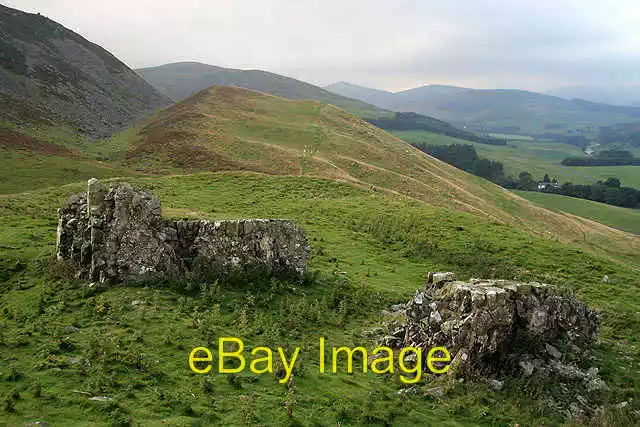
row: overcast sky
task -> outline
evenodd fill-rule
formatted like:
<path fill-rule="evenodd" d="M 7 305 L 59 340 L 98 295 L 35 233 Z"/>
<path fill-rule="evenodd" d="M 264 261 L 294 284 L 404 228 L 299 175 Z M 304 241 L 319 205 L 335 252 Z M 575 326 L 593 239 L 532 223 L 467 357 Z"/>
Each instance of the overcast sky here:
<path fill-rule="evenodd" d="M 399 90 L 432 83 L 458 85 L 479 88 L 517 88 L 541 91 L 566 85 L 640 85 L 640 0 L 254 0 L 118 0 L 100 1 L 78 0 L 0 0 L 3 4 L 30 12 L 38 12 L 59 22 L 105 48 L 134 68 L 188 60 L 194 60 L 214 65 L 247 69 L 263 69 L 322 85 L 341 80 L 382 89 Z"/>

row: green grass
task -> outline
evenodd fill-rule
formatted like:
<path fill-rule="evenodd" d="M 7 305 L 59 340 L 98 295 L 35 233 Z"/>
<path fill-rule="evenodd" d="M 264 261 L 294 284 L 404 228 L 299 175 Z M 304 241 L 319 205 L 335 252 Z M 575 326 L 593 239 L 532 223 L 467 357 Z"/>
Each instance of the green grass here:
<path fill-rule="evenodd" d="M 507 146 L 498 146 L 469 142 L 421 131 L 394 131 L 393 134 L 410 143 L 421 143 L 445 145 L 450 144 L 470 144 L 474 146 L 481 157 L 499 161 L 504 164 L 506 173 L 516 176 L 523 171 L 529 172 L 537 179 L 541 179 L 547 173 L 552 177 L 556 177 L 562 182 L 571 182 L 577 184 L 590 184 L 599 180 L 603 181 L 612 176 L 618 177 L 625 186 L 640 188 L 640 167 L 629 166 L 611 167 L 566 167 L 560 164 L 564 158 L 572 156 L 583 156 L 582 151 L 577 147 L 567 144 L 523 139 L 517 140 L 510 140 Z"/>
<path fill-rule="evenodd" d="M 2 167 L 0 171 L 0 194 L 15 193 L 45 187 L 61 185 L 80 180 L 84 180 L 94 177 L 103 178 L 132 175 L 132 173 L 120 167 L 81 157 L 74 158 L 36 153 L 24 150 L 0 150 L 0 163 Z"/>
<path fill-rule="evenodd" d="M 515 191 L 518 195 L 552 210 L 565 212 L 595 221 L 615 228 L 637 234 L 640 234 L 640 210 L 636 209 L 623 208 L 609 205 L 602 203 L 559 195 L 527 191 Z"/>
<path fill-rule="evenodd" d="M 488 135 L 495 138 L 504 139 L 510 141 L 533 141 L 534 139 L 533 137 L 525 135 L 513 134 L 495 133 L 491 133 Z"/>
<path fill-rule="evenodd" d="M 596 346 L 592 361 L 612 390 L 594 398 L 593 404 L 607 407 L 599 424 L 632 423 L 628 410 L 616 411 L 611 405 L 633 397 L 632 409 L 638 409 L 640 384 L 638 348 L 640 333 L 639 277 L 634 267 L 585 253 L 580 247 L 542 238 L 479 217 L 430 206 L 401 197 L 358 189 L 344 184 L 306 177 L 283 177 L 244 173 L 220 173 L 148 179 L 139 177 L 131 181 L 160 195 L 165 215 L 177 218 L 199 216 L 213 218 L 274 217 L 296 219 L 307 231 L 312 247 L 311 267 L 319 276 L 303 283 L 258 281 L 231 285 L 193 280 L 144 286 L 122 285 L 97 293 L 68 279 L 50 265 L 55 240 L 56 210 L 65 197 L 84 188 L 82 183 L 0 198 L 0 392 L 0 424 L 14 425 L 36 419 L 55 425 L 120 424 L 130 420 L 143 425 L 272 424 L 287 425 L 498 425 L 557 425 L 565 419 L 562 411 L 549 407 L 548 395 L 556 396 L 556 403 L 566 407 L 573 397 L 562 397 L 561 386 L 508 379 L 502 392 L 490 391 L 484 382 L 428 378 L 415 395 L 398 395 L 398 377 L 357 374 L 318 375 L 315 354 L 320 333 L 332 344 L 373 346 L 373 341 L 362 333 L 380 324 L 379 310 L 391 303 L 407 300 L 423 283 L 428 270 L 453 270 L 463 278 L 474 276 L 544 280 L 573 290 L 577 295 L 603 312 L 602 342 Z M 291 348 L 300 344 L 304 357 L 292 391 L 276 383 L 274 375 L 198 376 L 189 372 L 186 361 L 190 348 L 200 345 L 214 346 L 218 336 L 241 336 L 249 347 L 261 344 Z M 424 389 L 439 386 L 444 388 L 444 398 L 425 397 Z M 85 393 L 114 398 L 106 403 L 89 401 Z M 607 284 L 600 280 L 605 273 L 611 278 Z"/>
<path fill-rule="evenodd" d="M 595 167 L 571 167 L 570 169 L 576 173 L 581 174 L 595 180 L 605 181 L 608 177 L 615 177 L 619 178 L 623 186 L 627 186 L 636 188 L 640 188 L 640 166 L 597 166 Z"/>

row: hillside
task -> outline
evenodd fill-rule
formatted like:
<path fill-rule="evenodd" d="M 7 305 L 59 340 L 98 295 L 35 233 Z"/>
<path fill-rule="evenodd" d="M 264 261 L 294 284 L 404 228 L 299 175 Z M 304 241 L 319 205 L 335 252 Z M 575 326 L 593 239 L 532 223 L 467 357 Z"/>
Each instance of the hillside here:
<path fill-rule="evenodd" d="M 461 144 L 473 145 L 480 156 L 485 158 L 503 163 L 507 175 L 517 177 L 519 173 L 524 171 L 532 174 L 535 179 L 541 179 L 546 174 L 557 178 L 562 182 L 569 182 L 577 184 L 592 184 L 598 181 L 604 181 L 610 177 L 618 177 L 625 186 L 640 188 L 640 168 L 633 166 L 605 166 L 589 167 L 565 166 L 561 164 L 562 160 L 567 157 L 583 155 L 583 151 L 576 146 L 557 142 L 535 140 L 529 136 L 507 135 L 498 135 L 502 138 L 507 138 L 507 145 L 492 145 L 457 139 L 418 130 L 412 131 L 391 131 L 392 134 L 412 144 L 442 145 Z"/>
<path fill-rule="evenodd" d="M 324 88 L 342 95 L 356 98 L 393 111 L 410 111 L 435 117 L 452 123 L 458 126 L 466 126 L 478 130 L 497 132 L 538 134 L 553 133 L 567 133 L 570 129 L 580 128 L 586 132 L 591 127 L 594 131 L 599 126 L 607 126 L 623 122 L 640 121 L 640 108 L 607 105 L 579 100 L 570 100 L 528 91 L 503 89 L 481 90 L 439 85 L 429 85 L 395 93 L 386 92 L 341 82 Z"/>
<path fill-rule="evenodd" d="M 15 193 L 30 189 L 60 185 L 93 177 L 103 177 L 126 176 L 133 173 L 120 167 L 94 159 L 84 153 L 39 138 L 26 135 L 4 127 L 0 126 L 0 181 L 0 194 Z"/>
<path fill-rule="evenodd" d="M 638 316 L 638 274 L 633 268 L 582 252 L 579 248 L 486 221 L 479 217 L 326 180 L 307 177 L 275 176 L 244 172 L 225 172 L 135 179 L 131 183 L 149 190 L 161 198 L 165 215 L 172 218 L 201 217 L 213 219 L 277 217 L 295 219 L 307 232 L 314 251 L 310 266 L 317 274 L 304 283 L 261 280 L 232 283 L 190 280 L 115 286 L 101 292 L 73 281 L 51 263 L 56 237 L 56 210 L 67 196 L 87 188 L 84 182 L 0 198 L 0 308 L 4 316 L 0 339 L 0 424 L 17 425 L 37 421 L 51 425 L 427 425 L 560 425 L 569 418 L 567 407 L 574 402 L 577 388 L 594 408 L 601 407 L 592 426 L 632 425 L 640 396 L 637 346 L 640 335 Z M 396 303 L 408 301 L 423 284 L 428 270 L 456 271 L 460 277 L 512 277 L 550 282 L 566 288 L 603 312 L 602 340 L 589 356 L 611 390 L 592 397 L 580 390 L 581 381 L 547 381 L 530 378 L 504 378 L 504 387 L 498 391 L 481 379 L 460 382 L 453 378 L 428 375 L 414 393 L 399 394 L 404 387 L 397 376 L 364 374 L 356 368 L 354 374 L 319 374 L 316 353 L 320 334 L 331 344 L 372 348 L 376 341 L 367 333 L 380 325 L 380 310 Z M 187 355 L 194 346 L 213 345 L 223 336 L 241 337 L 249 348 L 261 345 L 303 349 L 293 388 L 277 384 L 277 373 L 256 375 L 247 371 L 233 375 L 195 375 L 187 368 Z M 622 411 L 615 406 L 632 398 L 634 402 Z M 611 278 L 607 284 L 601 281 L 605 273 Z"/>
<path fill-rule="evenodd" d="M 593 102 L 615 105 L 626 106 L 633 106 L 640 107 L 640 86 L 620 86 L 602 87 L 580 86 L 569 86 L 567 87 L 562 87 L 547 91 L 546 94 L 569 99 L 581 99 Z"/>
<path fill-rule="evenodd" d="M 562 211 L 598 222 L 622 230 L 640 235 L 640 209 L 632 209 L 614 206 L 583 199 L 576 198 L 555 194 L 527 191 L 516 191 L 520 196 L 555 211 Z"/>
<path fill-rule="evenodd" d="M 262 92 L 289 99 L 300 100 L 314 100 L 322 103 L 335 105 L 361 117 L 374 118 L 390 116 L 393 114 L 377 107 L 355 99 L 351 99 L 302 81 L 261 70 L 244 70 L 225 68 L 194 62 L 181 62 L 136 70 L 141 76 L 157 89 L 175 101 L 180 101 L 195 93 L 214 85 L 235 86 Z"/>
<path fill-rule="evenodd" d="M 473 213 L 497 222 L 526 229 L 535 234 L 557 237 L 566 242 L 573 242 L 592 251 L 635 261 L 640 240 L 636 237 L 584 220 L 545 210 L 499 187 L 432 158 L 385 132 L 337 108 L 310 101 L 293 101 L 243 89 L 227 87 L 215 87 L 204 91 L 166 109 L 139 130 L 137 141 L 119 156 L 125 166 L 142 172 L 167 174 L 225 170 L 248 170 L 272 174 L 305 175 L 352 183 L 358 186 L 413 198 L 430 204 Z"/>
<path fill-rule="evenodd" d="M 28 127 L 36 123 L 52 126 L 67 126 L 84 135 L 95 138 L 107 136 L 127 127 L 146 117 L 157 109 L 169 104 L 170 100 L 156 90 L 123 63 L 101 47 L 88 41 L 81 36 L 44 16 L 26 13 L 0 5 L 0 120 L 23 127 Z"/>

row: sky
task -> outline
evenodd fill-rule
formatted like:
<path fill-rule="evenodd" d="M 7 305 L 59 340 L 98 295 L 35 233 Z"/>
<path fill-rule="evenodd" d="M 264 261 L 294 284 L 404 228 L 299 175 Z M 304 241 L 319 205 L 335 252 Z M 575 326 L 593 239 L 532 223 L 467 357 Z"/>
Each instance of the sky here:
<path fill-rule="evenodd" d="M 39 12 L 102 46 L 133 68 L 145 67 L 180 61 L 196 61 L 224 67 L 267 70 L 320 85 L 341 81 L 394 91 L 430 84 L 447 84 L 477 88 L 515 88 L 540 91 L 566 86 L 615 86 L 640 85 L 640 0 L 240 0 L 121 0 L 99 1 L 75 0 L 0 0 L 5 5 L 30 12 Z"/>

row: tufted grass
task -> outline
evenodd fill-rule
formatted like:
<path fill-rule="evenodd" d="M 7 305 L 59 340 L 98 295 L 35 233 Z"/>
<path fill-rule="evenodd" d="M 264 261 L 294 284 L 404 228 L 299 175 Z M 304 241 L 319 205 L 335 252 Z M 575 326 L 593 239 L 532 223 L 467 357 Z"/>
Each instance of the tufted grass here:
<path fill-rule="evenodd" d="M 402 386 L 397 377 L 362 374 L 318 375 L 317 341 L 322 333 L 330 344 L 373 347 L 374 343 L 364 332 L 380 325 L 380 308 L 406 300 L 423 284 L 428 270 L 452 270 L 464 279 L 474 276 L 543 280 L 569 290 L 603 312 L 602 342 L 596 346 L 593 361 L 612 391 L 591 398 L 593 406 L 605 405 L 600 425 L 631 424 L 630 411 L 639 409 L 640 280 L 634 266 L 586 253 L 578 246 L 537 237 L 490 220 L 323 179 L 227 172 L 129 180 L 161 197 L 165 216 L 176 218 L 220 218 L 273 217 L 294 219 L 306 229 L 312 246 L 311 277 L 301 283 L 265 280 L 241 283 L 187 281 L 113 287 L 103 292 L 93 292 L 72 280 L 51 262 L 55 243 L 56 209 L 68 195 L 85 189 L 83 183 L 0 197 L 0 422 L 10 425 L 39 420 L 55 425 L 122 425 L 130 421 L 144 425 L 274 424 L 305 425 L 428 425 L 556 425 L 567 420 L 561 408 L 553 409 L 548 400 L 550 395 L 564 408 L 583 390 L 571 383 L 567 396 L 559 384 L 507 379 L 503 391 L 491 391 L 483 381 L 457 382 L 428 376 L 415 395 L 397 395 Z M 260 345 L 302 348 L 302 365 L 295 377 L 293 391 L 277 383 L 275 376 L 249 374 L 196 376 L 187 369 L 187 355 L 195 345 L 215 346 L 219 336 L 241 336 L 249 348 Z M 613 405 L 633 397 L 631 408 L 616 410 Z M 435 397 L 424 391 L 441 386 L 445 396 Z M 112 397 L 112 402 L 89 401 L 87 395 Z"/>

